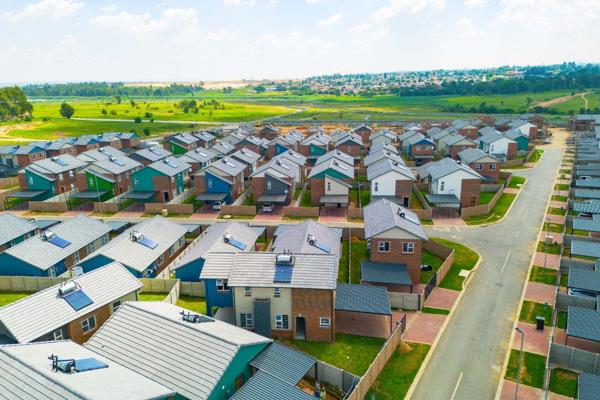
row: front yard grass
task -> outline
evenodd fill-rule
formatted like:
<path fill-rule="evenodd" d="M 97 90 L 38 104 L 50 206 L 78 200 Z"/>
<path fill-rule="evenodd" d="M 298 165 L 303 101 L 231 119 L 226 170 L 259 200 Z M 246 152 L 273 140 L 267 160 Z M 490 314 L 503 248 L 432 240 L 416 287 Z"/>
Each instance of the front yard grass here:
<path fill-rule="evenodd" d="M 495 196 L 496 192 L 480 192 L 479 199 L 479 203 L 480 205 L 484 205 L 490 203 L 490 202 L 494 196 Z"/>
<path fill-rule="evenodd" d="M 423 307 L 421 310 L 422 313 L 435 314 L 444 315 L 448 315 L 450 311 L 445 309 L 434 308 L 430 307 Z"/>
<path fill-rule="evenodd" d="M 299 350 L 313 357 L 345 370 L 356 375 L 361 376 L 365 373 L 385 342 L 384 339 L 343 334 L 337 334 L 335 342 L 331 343 L 323 342 L 315 342 L 299 340 L 282 339 L 283 343 Z"/>
<path fill-rule="evenodd" d="M 520 176 L 514 175 L 513 176 L 509 185 L 507 186 L 510 188 L 518 189 L 519 188 L 526 182 L 526 178 Z"/>
<path fill-rule="evenodd" d="M 416 209 L 420 209 L 418 210 L 424 209 L 421 203 L 418 199 L 415 193 L 411 193 L 411 208 Z"/>
<path fill-rule="evenodd" d="M 541 355 L 536 354 L 523 351 L 522 356 L 522 364 L 520 378 L 520 382 L 523 384 L 541 389 L 543 385 L 545 366 L 545 357 Z M 513 348 L 511 351 L 506 373 L 505 378 L 509 380 L 516 381 L 519 361 L 519 351 Z"/>
<path fill-rule="evenodd" d="M 359 190 L 357 189 L 350 189 L 349 192 L 350 202 L 354 202 L 356 208 L 363 208 L 370 203 L 371 195 L 370 190 L 368 189 L 361 189 L 360 192 L 360 205 L 359 202 L 359 194 L 358 196 Z"/>
<path fill-rule="evenodd" d="M 138 296 L 138 301 L 163 301 L 168 295 L 168 293 L 139 293 Z"/>
<path fill-rule="evenodd" d="M 205 298 L 181 295 L 177 301 L 176 305 L 182 307 L 200 314 L 206 315 L 206 302 Z"/>
<path fill-rule="evenodd" d="M 543 242 L 539 241 L 537 247 L 537 252 L 546 253 L 555 255 L 559 255 L 561 252 L 561 245 L 559 244 L 555 244 L 553 243 L 549 245 L 547 245 Z"/>
<path fill-rule="evenodd" d="M 498 200 L 496 204 L 488 215 L 476 216 L 464 218 L 464 221 L 469 225 L 476 225 L 488 223 L 492 223 L 502 219 L 509 209 L 516 196 L 515 194 L 503 193 Z"/>
<path fill-rule="evenodd" d="M 425 250 L 422 250 L 421 265 L 432 265 L 432 271 L 422 271 L 420 277 L 420 283 L 428 283 L 432 276 L 434 271 L 437 272 L 443 263 L 444 260 L 432 254 Z"/>
<path fill-rule="evenodd" d="M 557 315 L 556 327 L 560 329 L 566 329 L 567 325 L 568 313 L 565 311 L 559 311 Z"/>
<path fill-rule="evenodd" d="M 554 368 L 551 372 L 549 386 L 550 391 L 558 394 L 572 398 L 576 398 L 577 394 L 578 380 L 578 373 L 561 368 Z"/>
<path fill-rule="evenodd" d="M 553 195 L 551 199 L 553 201 L 566 202 L 568 201 L 568 197 L 567 196 L 557 195 Z"/>
<path fill-rule="evenodd" d="M 560 286 L 563 287 L 567 287 L 568 285 L 568 274 L 562 273 L 561 272 L 560 282 Z"/>
<path fill-rule="evenodd" d="M 311 201 L 311 189 L 309 189 L 307 188 L 304 193 L 300 203 L 301 208 L 302 207 L 310 207 L 312 206 Z"/>
<path fill-rule="evenodd" d="M 537 163 L 541 157 L 543 155 L 544 151 L 540 149 L 535 149 L 528 161 L 530 163 Z"/>
<path fill-rule="evenodd" d="M 566 215 L 567 212 L 566 209 L 562 208 L 555 208 L 551 207 L 549 208 L 548 209 L 548 213 L 552 215 L 558 215 L 562 216 Z"/>
<path fill-rule="evenodd" d="M 550 268 L 546 268 L 539 266 L 533 266 L 529 277 L 529 281 L 551 285 L 555 285 L 557 275 L 557 271 Z"/>
<path fill-rule="evenodd" d="M 569 184 L 555 184 L 554 188 L 555 190 L 564 191 L 569 191 L 570 187 Z"/>
<path fill-rule="evenodd" d="M 351 258 L 350 279 L 350 283 L 359 284 L 361 279 L 361 272 L 360 267 L 361 261 L 368 259 L 367 241 L 352 237 L 351 246 Z M 349 272 L 348 269 L 348 240 L 342 240 L 342 253 L 339 261 L 338 282 L 348 283 Z"/>
<path fill-rule="evenodd" d="M 552 313 L 553 309 L 550 305 L 546 306 L 543 304 L 530 301 L 524 300 L 519 317 L 519 321 L 534 324 L 536 323 L 536 316 L 541 316 L 545 318 L 545 324 L 547 325 L 551 323 L 552 319 Z"/>
<path fill-rule="evenodd" d="M 460 270 L 473 270 L 479 259 L 479 255 L 469 248 L 461 244 L 440 238 L 432 238 L 430 239 L 442 244 L 455 250 L 454 262 L 445 277 L 439 285 L 439 287 L 454 290 L 461 291 L 464 278 L 459 276 Z"/>
<path fill-rule="evenodd" d="M 31 295 L 36 292 L 1 292 L 0 295 L 0 307 L 10 304 Z"/>
<path fill-rule="evenodd" d="M 546 232 L 563 233 L 564 229 L 564 225 L 562 224 L 545 222 L 543 227 L 543 231 Z"/>
<path fill-rule="evenodd" d="M 386 399 L 390 400 L 395 399 L 404 398 L 423 362 L 430 348 L 430 345 L 408 342 L 401 342 L 383 370 L 369 391 L 369 393 L 365 398 L 370 398 L 369 394 L 374 394 L 376 399 Z"/>

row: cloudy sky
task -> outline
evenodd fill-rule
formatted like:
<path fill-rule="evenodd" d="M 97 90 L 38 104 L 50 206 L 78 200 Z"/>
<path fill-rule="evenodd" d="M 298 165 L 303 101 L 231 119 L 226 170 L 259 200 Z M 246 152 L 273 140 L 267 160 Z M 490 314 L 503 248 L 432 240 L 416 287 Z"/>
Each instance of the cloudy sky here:
<path fill-rule="evenodd" d="M 0 82 L 124 81 L 167 81 L 290 78 L 332 73 L 371 72 L 559 63 L 563 61 L 600 62 L 600 0 L 215 0 L 131 0 L 111 1 L 89 0 L 11 0 L 0 2 Z"/>

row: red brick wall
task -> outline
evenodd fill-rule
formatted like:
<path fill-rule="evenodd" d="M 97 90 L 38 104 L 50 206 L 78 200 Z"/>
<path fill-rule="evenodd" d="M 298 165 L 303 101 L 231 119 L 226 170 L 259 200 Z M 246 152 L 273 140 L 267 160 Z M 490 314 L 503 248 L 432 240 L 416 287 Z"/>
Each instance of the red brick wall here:
<path fill-rule="evenodd" d="M 475 206 L 479 204 L 479 195 L 480 191 L 481 183 L 479 179 L 463 179 L 461 187 L 461 197 L 460 199 L 461 207 L 470 207 Z"/>
<path fill-rule="evenodd" d="M 515 159 L 517 154 L 517 144 L 516 142 L 514 143 L 510 143 L 508 144 L 507 155 L 507 159 L 510 160 Z"/>
<path fill-rule="evenodd" d="M 407 293 L 412 293 L 412 289 L 411 286 L 394 284 L 387 284 L 372 282 L 365 281 L 361 281 L 361 284 L 366 285 L 374 286 L 378 286 L 387 288 L 388 292 Z"/>
<path fill-rule="evenodd" d="M 28 188 L 27 187 L 26 177 L 24 173 L 22 174 L 17 174 L 18 179 L 20 188 L 24 190 Z"/>
<path fill-rule="evenodd" d="M 205 192 L 205 176 L 203 175 L 195 175 L 194 178 L 194 194 L 199 195 Z"/>
<path fill-rule="evenodd" d="M 354 157 L 356 157 L 360 156 L 361 152 L 361 146 L 353 142 L 347 142 L 335 147 L 339 150 Z"/>
<path fill-rule="evenodd" d="M 79 172 L 77 173 L 76 174 L 76 186 L 78 191 L 83 191 L 87 189 L 87 183 L 86 176 L 84 172 Z"/>
<path fill-rule="evenodd" d="M 474 144 L 469 144 L 471 145 L 454 145 L 450 146 L 450 150 L 449 153 L 451 158 L 455 160 L 459 160 L 458 153 L 461 151 L 467 148 L 474 148 L 478 147 Z"/>
<path fill-rule="evenodd" d="M 412 192 L 413 182 L 406 180 L 396 180 L 395 185 L 395 193 L 396 197 L 400 199 L 402 205 L 402 199 L 407 196 L 408 199 L 408 208 L 412 207 L 411 206 L 412 198 Z"/>
<path fill-rule="evenodd" d="M 69 323 L 66 328 L 67 329 L 67 333 L 71 340 L 79 344 L 83 344 L 88 341 L 91 336 L 103 325 L 110 316 L 110 305 L 106 305 L 85 315 L 84 316 Z M 96 328 L 90 331 L 83 333 L 81 322 L 86 319 L 94 315 L 95 315 L 96 319 Z"/>
<path fill-rule="evenodd" d="M 324 179 L 318 179 L 312 178 L 311 180 L 310 178 L 311 198 L 311 204 L 314 205 L 318 205 L 321 197 L 324 194 L 325 190 L 324 184 L 325 185 Z"/>
<path fill-rule="evenodd" d="M 390 239 L 375 238 L 371 238 L 371 247 L 370 260 L 374 262 L 407 264 L 406 265 L 414 285 L 420 283 L 420 270 L 422 251 L 422 241 L 418 240 Z M 379 242 L 390 242 L 390 252 L 379 252 L 378 250 Z M 403 253 L 402 251 L 403 243 L 414 243 L 414 253 Z"/>
<path fill-rule="evenodd" d="M 252 144 L 245 144 L 239 143 L 235 145 L 235 149 L 238 151 L 244 148 L 252 151 L 258 154 L 261 154 L 261 152 L 258 145 Z"/>
<path fill-rule="evenodd" d="M 335 311 L 336 319 L 336 333 L 352 334 L 356 335 L 382 338 L 387 339 L 391 333 L 391 315 L 371 314 L 346 311 L 338 311 Z"/>
<path fill-rule="evenodd" d="M 433 146 L 425 145 L 414 145 L 412 148 L 412 155 L 414 156 L 433 155 L 434 151 L 434 150 Z M 419 149 L 419 147 L 423 147 L 427 148 L 423 150 Z"/>
<path fill-rule="evenodd" d="M 460 129 L 456 132 L 459 134 L 472 140 L 477 139 L 478 137 L 478 130 L 475 126 L 474 128 L 468 128 L 470 129 L 464 128 Z"/>
<path fill-rule="evenodd" d="M 292 288 L 292 322 L 295 332 L 296 326 L 296 317 L 301 316 L 305 318 L 306 324 L 306 340 L 311 341 L 320 341 L 331 342 L 335 340 L 335 314 L 334 309 L 335 299 L 334 290 L 302 289 Z M 320 328 L 320 317 L 327 317 L 331 319 L 331 328 Z"/>
<path fill-rule="evenodd" d="M 252 197 L 255 203 L 257 201 L 260 196 L 264 192 L 264 188 L 265 184 L 264 181 L 264 177 L 253 177 L 251 180 L 252 193 Z"/>
<path fill-rule="evenodd" d="M 484 176 L 488 177 L 493 178 L 493 182 L 495 183 L 498 181 L 500 174 L 500 163 L 495 162 L 497 163 L 472 163 L 468 165 L 477 172 Z M 496 165 L 496 169 L 494 170 L 493 170 L 489 167 L 492 165 Z M 480 164 L 481 165 L 481 169 L 476 169 L 476 164 Z"/>
<path fill-rule="evenodd" d="M 538 127 L 531 127 L 529 131 L 529 141 L 532 142 L 537 138 L 538 131 Z"/>
<path fill-rule="evenodd" d="M 172 190 L 176 188 L 175 183 L 171 184 L 171 179 L 167 176 L 153 176 L 152 179 L 155 190 L 159 192 L 156 195 L 156 202 L 161 203 L 165 202 L 164 196 L 164 192 L 168 192 L 169 197 L 169 201 L 173 199 L 174 195 Z"/>

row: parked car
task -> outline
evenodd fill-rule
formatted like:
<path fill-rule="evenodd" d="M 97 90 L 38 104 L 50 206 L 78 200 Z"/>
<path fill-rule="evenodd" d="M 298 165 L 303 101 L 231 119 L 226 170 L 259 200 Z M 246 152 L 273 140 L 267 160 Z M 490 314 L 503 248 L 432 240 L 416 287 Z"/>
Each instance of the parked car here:
<path fill-rule="evenodd" d="M 222 207 L 223 203 L 222 201 L 216 201 L 212 203 L 211 209 L 215 211 L 220 211 Z"/>
<path fill-rule="evenodd" d="M 264 203 L 262 207 L 262 212 L 265 213 L 272 213 L 273 211 L 273 204 L 271 203 Z"/>
<path fill-rule="evenodd" d="M 568 294 L 572 296 L 576 296 L 578 297 L 594 299 L 595 300 L 598 294 L 594 292 L 579 289 L 573 288 L 569 288 L 568 290 Z"/>

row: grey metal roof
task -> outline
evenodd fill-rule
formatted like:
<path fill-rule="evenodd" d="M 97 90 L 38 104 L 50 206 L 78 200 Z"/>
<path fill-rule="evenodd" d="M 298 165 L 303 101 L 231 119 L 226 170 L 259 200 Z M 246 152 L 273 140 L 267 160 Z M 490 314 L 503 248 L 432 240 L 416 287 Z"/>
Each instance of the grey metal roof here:
<path fill-rule="evenodd" d="M 170 140 L 172 140 L 180 142 L 187 145 L 188 144 L 192 144 L 198 141 L 199 139 L 195 136 L 190 133 L 182 133 L 171 137 Z"/>
<path fill-rule="evenodd" d="M 328 152 L 317 158 L 315 162 L 315 166 L 333 159 L 340 161 L 349 165 L 354 165 L 354 157 L 336 149 Z"/>
<path fill-rule="evenodd" d="M 134 154 L 147 160 L 152 162 L 160 160 L 167 157 L 172 156 L 171 152 L 161 147 L 156 146 L 154 147 L 150 147 L 139 150 L 132 154 Z"/>
<path fill-rule="evenodd" d="M 566 333 L 570 336 L 596 341 L 600 341 L 600 312 L 591 309 L 569 306 L 568 309 L 568 313 Z"/>
<path fill-rule="evenodd" d="M 512 141 L 513 140 L 506 137 L 499 133 L 489 133 L 479 138 L 480 142 L 489 144 L 497 141 L 503 139 L 507 139 Z"/>
<path fill-rule="evenodd" d="M 578 389 L 577 398 L 580 400 L 595 400 L 600 399 L 600 376 L 586 373 L 580 373 L 578 377 Z"/>
<path fill-rule="evenodd" d="M 385 199 L 381 199 L 368 205 L 364 208 L 365 236 L 367 239 L 387 231 L 393 228 L 398 228 L 410 233 L 421 239 L 428 240 L 427 235 L 424 230 L 417 215 L 409 210 L 402 207 Z M 400 217 L 400 213 L 404 213 L 404 217 Z"/>
<path fill-rule="evenodd" d="M 0 385 L 3 389 L 0 398 L 8 399 L 120 399 L 145 400 L 170 397 L 176 395 L 174 391 L 89 350 L 71 341 L 52 341 L 48 342 L 4 346 L 0 346 L 0 368 L 4 373 L 0 375 Z M 82 359 L 93 358 L 106 364 L 108 367 L 79 373 L 71 373 L 53 372 L 48 357 L 52 354 L 69 359 Z"/>
<path fill-rule="evenodd" d="M 600 188 L 600 178 L 594 178 L 590 179 L 576 179 L 575 184 L 576 188 L 577 187 Z"/>
<path fill-rule="evenodd" d="M 592 218 L 585 218 L 573 217 L 573 229 L 575 229 L 596 232 L 600 232 L 600 214 L 593 214 Z"/>
<path fill-rule="evenodd" d="M 233 145 L 222 142 L 219 142 L 210 148 L 215 152 L 217 152 L 217 153 L 222 155 L 226 155 L 235 151 L 235 147 Z"/>
<path fill-rule="evenodd" d="M 399 151 L 394 145 L 383 142 L 377 142 L 373 144 L 372 144 L 369 149 L 369 155 L 372 154 L 376 153 L 380 151 L 385 151 L 393 153 L 399 155 L 400 153 Z"/>
<path fill-rule="evenodd" d="M 484 136 L 490 134 L 501 134 L 501 132 L 493 127 L 487 126 L 480 129 L 479 130 L 479 135 Z"/>
<path fill-rule="evenodd" d="M 341 204 L 345 205 L 348 204 L 349 200 L 347 195 L 331 195 L 323 194 L 319 199 L 319 203 L 322 204 Z"/>
<path fill-rule="evenodd" d="M 398 136 L 398 140 L 404 143 L 405 141 L 414 136 L 420 134 L 416 131 L 414 131 L 410 130 L 410 131 L 404 133 Z"/>
<path fill-rule="evenodd" d="M 237 253 L 230 257 L 232 267 L 228 283 L 232 287 L 238 286 L 263 287 L 300 288 L 330 290 L 335 289 L 338 272 L 338 261 L 334 254 L 292 254 L 295 259 L 290 283 L 274 282 L 276 257 L 280 253 L 270 252 L 247 252 L 245 253 Z M 220 258 L 223 253 L 211 253 L 205 264 L 205 268 L 211 263 L 213 258 Z M 203 270 L 201 277 L 205 275 Z"/>
<path fill-rule="evenodd" d="M 267 373 L 262 371 L 257 371 L 231 398 L 231 400 L 279 400 L 283 399 L 288 400 L 315 400 L 315 397 L 292 385 L 286 383 Z"/>
<path fill-rule="evenodd" d="M 405 164 L 405 162 L 399 154 L 388 151 L 383 149 L 376 152 L 370 153 L 363 158 L 363 163 L 365 167 L 367 167 L 372 164 L 386 158 L 390 159 L 401 164 Z"/>
<path fill-rule="evenodd" d="M 419 134 L 412 136 L 403 142 L 403 146 L 407 144 L 409 145 L 413 145 L 424 141 L 431 144 L 432 145 L 434 145 L 434 142 L 430 139 L 419 133 Z"/>
<path fill-rule="evenodd" d="M 190 399 L 207 399 L 216 389 L 217 384 L 242 346 L 271 342 L 271 340 L 254 333 L 211 318 L 211 322 L 191 323 L 183 321 L 180 313 L 186 309 L 164 302 L 127 302 L 106 322 L 86 344 L 86 347 L 114 361 L 174 390 L 180 395 Z"/>
<path fill-rule="evenodd" d="M 262 145 L 263 141 L 262 139 L 252 135 L 248 136 L 245 136 L 244 139 L 242 139 L 240 143 L 245 141 L 251 144 L 259 146 Z"/>
<path fill-rule="evenodd" d="M 336 147 L 350 141 L 361 146 L 363 146 L 362 138 L 359 135 L 351 133 L 346 133 L 346 134 L 342 136 L 335 141 L 335 145 Z"/>
<path fill-rule="evenodd" d="M 191 168 L 191 166 L 187 163 L 172 157 L 170 158 L 165 158 L 148 165 L 146 168 L 150 168 L 162 173 L 168 176 L 174 176 L 178 174 Z"/>
<path fill-rule="evenodd" d="M 330 160 L 314 166 L 310 172 L 308 176 L 309 179 L 330 169 L 335 171 L 347 177 L 347 178 L 354 179 L 354 166 L 334 159 Z"/>
<path fill-rule="evenodd" d="M 203 148 L 197 148 L 188 152 L 184 154 L 197 162 L 207 162 L 217 158 L 217 155 L 212 150 Z"/>
<path fill-rule="evenodd" d="M 523 132 L 517 129 L 511 129 L 503 133 L 505 137 L 510 138 L 508 139 L 514 140 L 520 137 L 524 137 L 528 139 L 529 139 L 529 136 L 524 134 L 523 133 Z"/>
<path fill-rule="evenodd" d="M 81 153 L 77 156 L 78 159 L 86 162 L 90 162 L 104 160 L 108 159 L 111 157 L 121 158 L 127 156 L 124 152 L 115 148 L 111 146 L 106 146 L 85 151 Z M 61 158 L 64 156 L 60 156 Z"/>
<path fill-rule="evenodd" d="M 25 168 L 36 167 L 42 170 L 39 172 L 46 173 L 57 174 L 84 167 L 88 164 L 76 158 L 69 154 L 64 154 L 57 157 L 50 157 L 40 160 L 34 162 Z"/>
<path fill-rule="evenodd" d="M 12 153 L 14 154 L 21 155 L 25 155 L 29 154 L 33 152 L 43 152 L 45 149 L 37 145 L 28 144 L 30 145 L 26 145 L 14 146 L 16 147 L 14 152 Z"/>
<path fill-rule="evenodd" d="M 247 246 L 243 251 L 251 251 L 261 233 L 246 223 L 230 221 L 228 222 L 216 222 L 211 225 L 191 244 L 187 247 L 181 257 L 172 265 L 171 269 L 175 270 L 191 262 L 201 258 L 206 259 L 210 252 L 229 252 L 233 253 L 242 251 L 234 246 L 224 241 L 224 234 L 230 234 L 236 240 L 243 243 Z"/>
<path fill-rule="evenodd" d="M 430 137 L 430 138 L 434 135 L 440 132 L 441 130 L 441 128 L 437 127 L 432 127 L 425 132 L 426 136 Z"/>
<path fill-rule="evenodd" d="M 589 213 L 594 214 L 600 214 L 600 201 L 596 200 L 591 200 L 587 201 L 575 201 L 573 204 L 573 210 L 577 212 Z"/>
<path fill-rule="evenodd" d="M 452 132 L 448 129 L 444 129 L 439 132 L 434 134 L 431 138 L 432 139 L 435 141 L 439 141 L 442 138 L 448 135 L 452 134 Z"/>
<path fill-rule="evenodd" d="M 58 289 L 60 285 L 56 285 L 33 294 L 27 297 L 0 308 L 0 321 L 14 340 L 20 343 L 28 343 L 118 299 L 141 288 L 142 284 L 125 268 L 116 262 L 72 279 L 94 303 L 76 312 L 59 294 Z"/>
<path fill-rule="evenodd" d="M 253 177 L 267 173 L 277 178 L 281 178 L 285 177 L 290 178 L 294 178 L 298 175 L 300 167 L 295 163 L 289 162 L 287 158 L 281 158 L 277 159 L 273 159 L 259 167 L 250 175 Z"/>
<path fill-rule="evenodd" d="M 576 198 L 593 199 L 600 199 L 600 190 L 586 189 L 575 189 L 574 192 Z"/>
<path fill-rule="evenodd" d="M 391 315 L 391 310 L 386 287 L 378 286 L 347 284 L 338 283 L 336 291 L 336 300 L 335 309 L 342 311 L 350 311 L 364 313 L 380 314 Z"/>
<path fill-rule="evenodd" d="M 110 232 L 110 228 L 101 222 L 97 220 L 81 214 L 76 217 L 67 220 L 51 229 L 57 236 L 71 242 L 66 247 L 62 248 L 42 239 L 39 235 L 28 239 L 6 250 L 4 254 L 8 254 L 29 264 L 42 270 L 46 270 L 87 245 L 95 241 Z"/>
<path fill-rule="evenodd" d="M 6 213 L 4 214 L 0 214 L 0 245 L 8 243 L 28 233 L 34 233 L 38 228 L 36 224 L 26 219 L 17 217 L 12 214 Z"/>
<path fill-rule="evenodd" d="M 412 285 L 412 281 L 407 270 L 406 264 L 378 263 L 367 261 L 361 261 L 361 279 L 365 282 L 384 283 L 389 284 Z"/>
<path fill-rule="evenodd" d="M 459 152 L 458 155 L 462 163 L 467 165 L 487 157 L 488 158 L 490 157 L 494 159 L 498 162 L 501 161 L 494 156 L 488 154 L 477 148 L 468 148 Z"/>
<path fill-rule="evenodd" d="M 205 131 L 202 131 L 198 132 L 193 132 L 192 134 L 197 138 L 201 140 L 206 142 L 211 141 L 216 139 L 216 137 L 212 134 L 209 132 Z"/>
<path fill-rule="evenodd" d="M 330 140 L 330 136 L 322 132 L 317 132 L 313 134 L 302 140 L 301 144 L 304 145 L 308 145 L 313 144 L 319 146 L 326 146 L 329 144 Z"/>
<path fill-rule="evenodd" d="M 600 271 L 593 270 L 589 270 L 585 269 L 573 267 L 569 269 L 568 280 L 568 287 L 591 291 L 600 293 Z"/>
<path fill-rule="evenodd" d="M 112 260 L 117 261 L 137 271 L 142 272 L 158 259 L 160 255 L 166 251 L 177 242 L 180 238 L 184 237 L 187 231 L 186 228 L 179 224 L 158 215 L 150 219 L 137 224 L 129 228 L 108 243 L 92 253 L 81 261 L 84 262 L 97 256 L 102 255 Z M 130 235 L 132 231 L 138 232 L 159 244 L 153 249 L 131 240 Z"/>
<path fill-rule="evenodd" d="M 392 140 L 392 141 L 396 139 L 396 135 L 386 128 L 385 128 L 378 130 L 376 133 L 372 134 L 369 138 L 370 142 L 380 137 L 384 137 L 389 139 Z"/>
<path fill-rule="evenodd" d="M 262 156 L 249 149 L 245 148 L 243 148 L 230 155 L 232 156 L 231 157 L 236 159 L 244 163 L 249 164 L 253 164 L 257 162 Z"/>
<path fill-rule="evenodd" d="M 460 199 L 454 194 L 433 194 L 429 193 L 425 195 L 425 196 L 430 203 L 437 204 L 453 204 L 460 205 Z"/>
<path fill-rule="evenodd" d="M 277 342 L 273 342 L 250 362 L 250 366 L 267 373 L 291 385 L 296 385 L 309 371 L 316 363 L 315 359 L 301 352 L 297 351 Z"/>
<path fill-rule="evenodd" d="M 276 155 L 271 159 L 279 159 L 283 158 L 295 163 L 300 166 L 302 166 L 306 165 L 307 157 L 293 150 L 289 149 L 286 151 Z"/>
<path fill-rule="evenodd" d="M 142 164 L 128 157 L 122 157 L 118 158 L 114 158 L 98 161 L 93 164 L 89 167 L 93 169 L 96 167 L 109 172 L 113 174 L 119 174 L 139 168 L 143 165 Z"/>
<path fill-rule="evenodd" d="M 600 243 L 583 241 L 579 240 L 571 240 L 571 255 L 578 256 L 576 255 L 600 258 Z"/>
<path fill-rule="evenodd" d="M 460 170 L 461 170 L 470 174 L 477 178 L 483 179 L 483 177 L 471 168 L 466 165 L 459 164 L 454 160 L 450 158 L 444 158 L 437 161 L 430 162 L 422 166 L 417 168 L 418 175 L 421 177 L 428 175 L 433 179 L 438 179 Z"/>
<path fill-rule="evenodd" d="M 317 244 L 322 243 L 331 249 L 331 253 L 339 257 L 340 253 L 341 239 L 341 233 L 312 220 L 306 220 L 299 224 L 294 225 L 282 231 L 278 232 L 272 245 L 272 251 L 277 252 L 291 251 L 293 253 L 301 253 L 326 254 L 326 252 L 313 245 L 308 242 L 308 236 L 311 235 L 316 239 Z"/>
<path fill-rule="evenodd" d="M 376 178 L 389 172 L 395 172 L 403 176 L 409 180 L 416 181 L 416 178 L 412 170 L 401 163 L 392 161 L 393 160 L 389 158 L 385 158 L 375 163 L 371 164 L 367 167 L 367 180 L 371 181 Z"/>
<path fill-rule="evenodd" d="M 238 160 L 232 159 L 229 157 L 223 157 L 223 158 L 214 162 L 204 169 L 207 170 L 216 169 L 225 174 L 232 177 L 236 176 L 242 173 L 248 164 L 243 163 Z"/>

